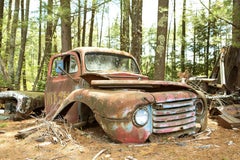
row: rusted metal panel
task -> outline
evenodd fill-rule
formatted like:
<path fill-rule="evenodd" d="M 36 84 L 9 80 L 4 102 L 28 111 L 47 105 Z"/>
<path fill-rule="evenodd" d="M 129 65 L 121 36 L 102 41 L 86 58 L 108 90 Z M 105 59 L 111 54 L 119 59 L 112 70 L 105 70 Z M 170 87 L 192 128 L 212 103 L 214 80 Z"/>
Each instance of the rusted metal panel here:
<path fill-rule="evenodd" d="M 195 128 L 196 124 L 193 122 L 189 124 L 187 124 L 176 126 L 164 128 L 153 128 L 153 133 L 159 133 L 157 134 L 166 133 L 170 133 L 179 131 L 183 131 L 187 129 L 194 128 Z"/>
<path fill-rule="evenodd" d="M 155 109 L 151 112 L 153 112 L 153 115 L 163 115 L 176 114 L 186 112 L 195 111 L 195 106 L 193 105 L 189 106 L 183 107 L 172 109 L 173 108 L 166 109 L 162 110 L 164 109 L 160 109 L 162 108 L 158 106 L 158 108 L 161 108 L 157 110 Z M 154 108 L 156 108 L 155 106 Z"/>
<path fill-rule="evenodd" d="M 18 91 L 3 91 L 5 92 L 0 92 L 0 98 L 1 102 L 5 104 L 5 111 L 10 113 L 14 115 L 13 119 L 22 119 L 29 116 L 29 114 L 33 111 L 37 109 L 43 109 L 44 107 L 44 94 L 40 92 L 36 92 Z M 10 107 L 10 111 L 9 109 Z"/>
<path fill-rule="evenodd" d="M 195 112 L 193 111 L 191 112 L 178 114 L 174 115 L 156 116 L 153 117 L 153 121 L 156 121 L 163 122 L 161 121 L 165 122 L 177 120 L 186 118 L 195 116 Z"/>
<path fill-rule="evenodd" d="M 240 126 L 240 104 L 232 104 L 234 105 L 229 105 L 224 107 L 224 108 L 219 109 L 218 108 L 220 116 L 219 114 L 217 117 L 218 123 L 219 125 L 229 129 L 235 128 L 239 128 Z"/>
<path fill-rule="evenodd" d="M 181 83 L 171 82 L 163 81 L 145 80 L 94 80 L 92 81 L 91 82 L 91 86 L 95 87 L 104 88 L 125 88 L 145 88 L 143 89 L 151 88 L 156 90 L 160 90 L 162 91 L 166 90 L 170 91 L 176 89 L 176 90 L 185 89 L 192 89 L 191 86 Z"/>
<path fill-rule="evenodd" d="M 145 126 L 141 127 L 138 127 L 133 124 L 131 118 L 125 120 L 121 119 L 111 119 L 105 118 L 97 114 L 95 117 L 98 122 L 108 136 L 115 141 L 123 143 L 144 143 L 148 138 L 152 132 L 152 123 L 150 120 Z"/>
<path fill-rule="evenodd" d="M 183 119 L 179 118 L 180 119 L 175 119 L 175 122 L 174 120 L 168 121 L 153 122 L 153 126 L 157 128 L 165 128 L 173 126 L 179 126 L 183 124 L 186 124 L 195 122 L 196 118 L 193 116 L 189 117 L 187 117 Z"/>
<path fill-rule="evenodd" d="M 229 115 L 224 114 L 222 115 L 218 115 L 217 120 L 218 120 L 218 124 L 223 127 L 228 129 L 239 128 L 240 126 L 240 119 L 234 117 Z"/>

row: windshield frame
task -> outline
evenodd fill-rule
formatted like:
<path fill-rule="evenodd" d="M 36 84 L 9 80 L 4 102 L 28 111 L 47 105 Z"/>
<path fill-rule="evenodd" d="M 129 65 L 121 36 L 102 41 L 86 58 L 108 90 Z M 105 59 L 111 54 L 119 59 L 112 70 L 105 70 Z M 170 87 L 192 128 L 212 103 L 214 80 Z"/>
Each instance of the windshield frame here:
<path fill-rule="evenodd" d="M 133 57 L 125 55 L 113 53 L 105 52 L 93 51 L 95 52 L 86 52 L 84 58 L 85 65 L 86 71 L 91 72 L 99 72 L 107 73 L 116 72 L 126 72 L 130 73 L 139 74 L 141 73 L 138 65 Z"/>

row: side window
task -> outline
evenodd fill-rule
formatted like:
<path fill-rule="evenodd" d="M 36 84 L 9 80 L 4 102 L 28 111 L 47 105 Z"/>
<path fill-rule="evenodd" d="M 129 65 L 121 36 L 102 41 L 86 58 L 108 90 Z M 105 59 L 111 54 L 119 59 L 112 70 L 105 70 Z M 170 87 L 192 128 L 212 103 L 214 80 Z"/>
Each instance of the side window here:
<path fill-rule="evenodd" d="M 58 65 L 57 67 L 58 63 L 57 63 L 60 59 L 61 61 L 61 57 L 56 57 L 58 58 L 55 58 L 52 65 L 51 76 L 54 77 L 58 76 L 60 74 L 57 72 L 58 68 L 57 70 Z"/>
<path fill-rule="evenodd" d="M 72 55 L 68 55 L 63 58 L 64 67 L 64 71 L 70 74 L 72 73 L 76 73 L 78 71 L 78 67 L 77 62 L 75 58 L 76 57 Z"/>
<path fill-rule="evenodd" d="M 78 67 L 75 57 L 71 55 L 70 58 L 70 62 L 69 67 L 70 65 L 69 69 L 69 73 L 76 73 L 78 71 Z"/>
<path fill-rule="evenodd" d="M 71 73 L 76 73 L 78 71 L 78 67 L 77 60 L 76 61 L 75 56 L 71 55 L 67 55 L 63 57 L 58 57 L 54 59 L 53 64 L 52 70 L 51 72 L 51 76 L 65 75 L 66 73 L 73 74 Z M 58 61 L 62 61 L 62 65 L 59 65 Z"/>

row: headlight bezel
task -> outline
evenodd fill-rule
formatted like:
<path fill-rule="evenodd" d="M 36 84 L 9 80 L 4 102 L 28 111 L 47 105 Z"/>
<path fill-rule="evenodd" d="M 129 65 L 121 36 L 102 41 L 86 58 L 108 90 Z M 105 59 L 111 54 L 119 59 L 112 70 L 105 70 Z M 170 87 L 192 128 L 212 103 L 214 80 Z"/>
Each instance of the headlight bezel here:
<path fill-rule="evenodd" d="M 195 107 L 195 112 L 197 117 L 199 117 L 203 115 L 204 115 L 205 109 L 204 102 L 200 99 L 196 99 L 194 103 Z"/>
<path fill-rule="evenodd" d="M 145 107 L 140 107 L 138 108 L 134 111 L 132 119 L 135 126 L 140 127 L 144 126 L 148 123 L 150 116 L 149 112 L 147 107 L 149 106 L 143 106 Z"/>

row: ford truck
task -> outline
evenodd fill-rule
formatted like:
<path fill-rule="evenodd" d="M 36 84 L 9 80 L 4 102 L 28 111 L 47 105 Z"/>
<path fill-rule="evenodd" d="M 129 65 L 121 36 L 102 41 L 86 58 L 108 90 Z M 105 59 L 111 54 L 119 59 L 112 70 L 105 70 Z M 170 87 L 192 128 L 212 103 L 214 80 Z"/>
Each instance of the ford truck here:
<path fill-rule="evenodd" d="M 203 93 L 194 89 L 185 83 L 155 80 L 149 80 L 148 76 L 142 75 L 139 67 L 134 57 L 130 54 L 126 52 L 113 49 L 92 47 L 79 47 L 66 52 L 53 55 L 49 62 L 45 93 L 44 94 L 44 110 L 47 120 L 61 120 L 78 127 L 82 127 L 96 121 L 106 134 L 114 141 L 122 143 L 143 143 L 147 141 L 168 136 L 172 136 L 176 137 L 186 135 L 191 135 L 206 129 L 207 125 L 207 117 L 208 109 L 206 99 Z"/>

